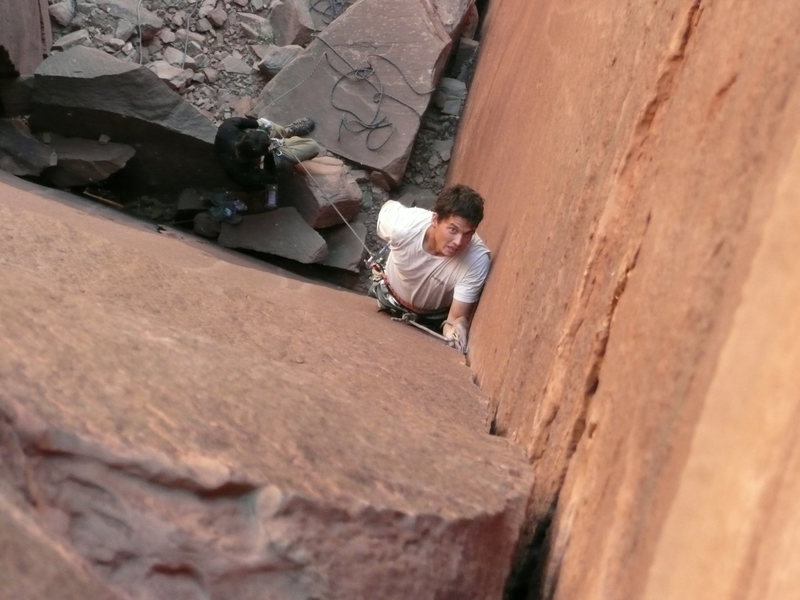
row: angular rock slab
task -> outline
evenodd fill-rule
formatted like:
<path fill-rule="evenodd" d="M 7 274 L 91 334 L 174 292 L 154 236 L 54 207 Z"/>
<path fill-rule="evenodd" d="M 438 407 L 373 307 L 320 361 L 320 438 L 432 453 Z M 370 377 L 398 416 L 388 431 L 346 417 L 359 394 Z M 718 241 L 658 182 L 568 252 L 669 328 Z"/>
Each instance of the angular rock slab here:
<path fill-rule="evenodd" d="M 58 158 L 52 148 L 33 137 L 27 127 L 22 121 L 10 119 L 0 119 L 0 168 L 15 175 L 21 176 L 41 174 L 44 170 L 55 165 Z"/>
<path fill-rule="evenodd" d="M 4 50 L 5 57 L 0 56 L 0 69 L 5 77 L 16 74 L 30 75 L 42 61 L 42 57 L 48 52 L 52 43 L 52 33 L 47 0 L 30 0 L 22 2 L 5 0 L 0 3 L 0 21 L 2 28 L 0 45 Z"/>
<path fill-rule="evenodd" d="M 460 36 L 462 32 L 467 25 L 472 13 L 475 9 L 475 0 L 432 0 L 435 11 L 448 34 L 452 36 Z"/>
<path fill-rule="evenodd" d="M 328 251 L 325 241 L 318 233 L 307 224 L 294 207 L 284 207 L 265 213 L 244 216 L 242 222 L 235 224 L 223 223 L 218 240 L 219 245 L 230 248 L 252 250 L 291 259 L 305 264 L 317 262 L 325 257 Z"/>
<path fill-rule="evenodd" d="M 216 128 L 213 123 L 168 87 L 152 72 L 145 67 L 116 59 L 99 50 L 76 46 L 66 52 L 50 55 L 35 72 L 33 85 L 31 127 L 34 132 L 51 131 L 65 136 L 96 139 L 105 134 L 113 141 L 132 145 L 137 152 L 116 179 L 130 191 L 173 190 L 193 186 L 213 187 L 226 185 L 228 180 L 218 163 L 212 149 Z"/>
<path fill-rule="evenodd" d="M 297 209 L 309 225 L 315 229 L 321 229 L 341 224 L 345 221 L 350 221 L 359 214 L 361 202 L 361 189 L 353 177 L 349 175 L 347 168 L 342 161 L 334 157 L 324 156 L 305 161 L 294 166 L 291 176 L 281 178 L 281 196 L 288 199 Z"/>
<path fill-rule="evenodd" d="M 360 271 L 361 263 L 366 253 L 364 245 L 366 240 L 367 228 L 365 224 L 360 222 L 353 222 L 335 227 L 328 228 L 320 232 L 328 247 L 328 255 L 319 262 L 323 265 L 345 270 L 356 273 Z"/>
<path fill-rule="evenodd" d="M 277 0 L 270 6 L 269 21 L 275 37 L 276 44 L 280 46 L 295 45 L 306 46 L 311 40 L 312 34 L 315 28 L 309 8 L 308 2 L 303 0 Z"/>
<path fill-rule="evenodd" d="M 62 600 L 111 600 L 118 597 L 92 573 L 79 557 L 71 553 L 49 536 L 38 524 L 35 511 L 30 507 L 18 506 L 4 495 L 4 486 L 0 481 L 0 555 L 3 559 L 0 563 L 0 598 L 38 599 L 58 598 Z"/>
<path fill-rule="evenodd" d="M 414 328 L 397 324 L 376 311 L 370 298 L 281 276 L 261 263 L 204 241 L 162 235 L 114 211 L 50 190 L 43 190 L 0 172 L 0 337 L 9 351 L 0 353 L 0 477 L 35 505 L 41 526 L 85 560 L 126 597 L 303 600 L 500 598 L 532 482 L 525 455 L 507 440 L 487 434 L 486 402 L 457 353 Z"/>
<path fill-rule="evenodd" d="M 361 0 L 350 7 L 311 42 L 304 53 L 298 56 L 269 82 L 257 101 L 255 111 L 278 122 L 287 123 L 301 116 L 311 117 L 317 122 L 313 137 L 333 153 L 382 172 L 396 185 L 403 175 L 420 122 L 447 59 L 451 40 L 426 0 Z"/>
<path fill-rule="evenodd" d="M 46 171 L 43 175 L 56 186 L 65 188 L 86 185 L 103 181 L 124 167 L 127 162 L 136 154 L 134 148 L 128 145 L 110 142 L 102 143 L 98 141 L 79 138 L 68 138 L 53 134 L 50 146 L 56 152 L 58 159 L 57 164 Z"/>

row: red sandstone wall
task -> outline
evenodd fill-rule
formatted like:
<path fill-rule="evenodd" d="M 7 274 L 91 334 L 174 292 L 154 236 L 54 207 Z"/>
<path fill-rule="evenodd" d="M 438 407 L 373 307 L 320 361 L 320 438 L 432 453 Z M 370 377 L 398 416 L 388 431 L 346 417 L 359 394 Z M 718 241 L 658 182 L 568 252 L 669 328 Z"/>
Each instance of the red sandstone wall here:
<path fill-rule="evenodd" d="M 1 0 L 0 5 L 0 46 L 6 51 L 14 69 L 21 75 L 30 75 L 40 63 L 52 44 L 52 33 L 47 0 L 27 0 L 23 2 L 13 2 L 9 0 Z"/>
<path fill-rule="evenodd" d="M 537 478 L 529 514 L 530 532 L 551 515 L 543 583 L 531 583 L 530 596 L 571 599 L 794 598 L 800 585 L 800 563 L 791 560 L 800 539 L 800 516 L 797 509 L 800 415 L 800 177 L 800 85 L 800 4 L 792 0 L 758 3 L 667 0 L 650 2 L 494 0 L 483 28 L 481 57 L 454 155 L 450 180 L 471 183 L 487 197 L 489 215 L 479 231 L 495 251 L 495 264 L 476 317 L 471 353 L 473 366 L 496 411 L 496 430 L 525 447 Z"/>

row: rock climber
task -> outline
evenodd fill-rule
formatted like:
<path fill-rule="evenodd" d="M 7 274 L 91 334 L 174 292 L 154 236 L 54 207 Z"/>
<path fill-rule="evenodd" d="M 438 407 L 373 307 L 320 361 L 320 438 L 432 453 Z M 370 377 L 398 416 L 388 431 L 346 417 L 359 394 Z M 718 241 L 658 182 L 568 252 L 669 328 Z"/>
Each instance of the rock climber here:
<path fill-rule="evenodd" d="M 377 233 L 387 244 L 389 252 L 384 266 L 380 260 L 373 268 L 372 284 L 368 293 L 378 300 L 379 308 L 397 317 L 404 317 L 434 327 L 441 324 L 442 334 L 449 345 L 462 352 L 466 352 L 471 319 L 490 268 L 491 256 L 489 249 L 475 232 L 483 217 L 484 200 L 471 186 L 453 185 L 442 190 L 437 197 L 433 211 L 415 207 L 407 207 L 391 199 L 383 205 L 378 216 Z"/>
<path fill-rule="evenodd" d="M 298 162 L 312 158 L 320 152 L 320 147 L 313 139 L 306 137 L 315 127 L 314 121 L 308 118 L 301 118 L 284 127 L 265 118 L 245 117 L 232 117 L 223 121 L 218 128 L 215 137 L 215 151 L 220 164 L 231 179 L 248 192 L 266 192 L 264 207 L 268 209 L 277 208 L 276 190 L 279 169 L 289 169 Z"/>

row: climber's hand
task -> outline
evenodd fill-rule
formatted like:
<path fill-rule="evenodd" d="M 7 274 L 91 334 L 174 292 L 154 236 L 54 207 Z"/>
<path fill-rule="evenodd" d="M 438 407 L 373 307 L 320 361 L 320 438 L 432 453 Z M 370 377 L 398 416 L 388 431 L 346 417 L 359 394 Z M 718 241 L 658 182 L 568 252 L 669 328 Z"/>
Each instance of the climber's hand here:
<path fill-rule="evenodd" d="M 466 326 L 463 319 L 459 319 L 454 321 L 445 321 L 442 328 L 443 334 L 449 346 L 450 346 L 462 353 L 466 353 L 467 343 L 467 338 L 468 334 Z"/>

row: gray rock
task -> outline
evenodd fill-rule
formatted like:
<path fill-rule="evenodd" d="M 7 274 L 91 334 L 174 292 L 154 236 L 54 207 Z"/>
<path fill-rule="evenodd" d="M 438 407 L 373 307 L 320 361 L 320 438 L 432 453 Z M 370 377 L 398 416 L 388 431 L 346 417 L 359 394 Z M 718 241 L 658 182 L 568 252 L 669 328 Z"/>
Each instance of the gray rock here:
<path fill-rule="evenodd" d="M 25 115 L 31 113 L 31 103 L 33 79 L 32 74 L 11 79 L 0 78 L 0 106 L 2 106 L 4 116 L 11 117 Z"/>
<path fill-rule="evenodd" d="M 457 48 L 453 55 L 450 67 L 449 66 L 448 76 L 462 81 L 469 87 L 477 59 L 480 45 L 476 40 L 462 37 L 459 41 Z"/>
<path fill-rule="evenodd" d="M 402 194 L 396 200 L 407 206 L 424 208 L 428 210 L 432 210 L 436 200 L 437 194 L 429 189 L 422 188 L 412 185 L 405 186 Z"/>
<path fill-rule="evenodd" d="M 85 29 L 79 29 L 79 30 L 72 32 L 54 40 L 52 47 L 55 50 L 65 50 L 80 45 L 90 45 L 90 37 L 89 32 Z"/>
<path fill-rule="evenodd" d="M 15 175 L 22 176 L 39 175 L 46 169 L 55 165 L 57 161 L 56 155 L 52 148 L 36 139 L 30 132 L 27 126 L 22 121 L 14 119 L 0 119 L 0 168 Z"/>
<path fill-rule="evenodd" d="M 146 67 L 158 76 L 157 77 L 165 83 L 172 89 L 179 92 L 185 89 L 192 77 L 193 73 L 192 69 L 182 69 L 165 61 L 154 61 Z"/>
<path fill-rule="evenodd" d="M 455 115 L 459 115 L 463 106 L 467 93 L 466 83 L 457 79 L 443 77 L 439 83 L 433 98 L 434 105 L 438 107 L 444 114 Z"/>
<path fill-rule="evenodd" d="M 311 15 L 316 29 L 321 30 L 328 26 L 328 25 L 342 14 L 353 4 L 354 0 L 339 0 L 335 2 L 321 1 L 310 2 L 311 10 Z"/>
<path fill-rule="evenodd" d="M 49 14 L 57 23 L 63 27 L 67 27 L 75 16 L 75 10 L 74 1 L 70 0 L 63 0 L 65 1 L 58 2 L 49 6 Z"/>
<path fill-rule="evenodd" d="M 96 5 L 110 15 L 118 19 L 123 20 L 136 25 L 137 31 L 141 31 L 141 35 L 142 41 L 147 41 L 153 38 L 164 25 L 163 20 L 156 14 L 150 11 L 137 0 L 95 0 Z"/>
<path fill-rule="evenodd" d="M 206 209 L 210 204 L 211 194 L 195 188 L 188 188 L 181 191 L 178 199 L 177 208 L 178 212 L 195 211 L 201 211 Z"/>
<path fill-rule="evenodd" d="M 218 29 L 222 27 L 227 20 L 228 16 L 226 12 L 223 8 L 218 7 L 209 12 L 206 17 L 213 27 Z"/>
<path fill-rule="evenodd" d="M 123 18 L 118 20 L 116 26 L 114 30 L 114 36 L 127 42 L 133 36 L 136 31 L 136 27 L 134 23 L 128 20 Z"/>
<path fill-rule="evenodd" d="M 220 62 L 221 70 L 232 73 L 245 74 L 252 74 L 253 68 L 240 57 L 233 55 L 228 55 Z"/>
<path fill-rule="evenodd" d="M 52 45 L 52 34 L 51 21 L 48 11 L 48 2 L 41 0 L 14 1 L 2 0 L 0 4 L 0 44 L 3 56 L 2 62 L 3 78 L 16 73 L 25 76 L 32 74 L 41 61 L 43 56 L 47 55 Z"/>
<path fill-rule="evenodd" d="M 253 215 L 245 215 L 241 223 L 234 225 L 223 223 L 218 243 L 224 247 L 252 250 L 286 258 L 307 264 L 318 262 L 326 256 L 328 251 L 325 241 L 320 234 L 310 227 L 294 207 L 284 207 L 269 212 Z"/>
<path fill-rule="evenodd" d="M 305 161 L 295 166 L 292 175 L 281 179 L 281 197 L 288 197 L 309 225 L 315 229 L 320 229 L 340 224 L 354 219 L 360 210 L 361 198 L 361 190 L 354 178 L 349 174 L 343 162 L 335 157 L 324 156 Z"/>
<path fill-rule="evenodd" d="M 432 148 L 434 152 L 441 160 L 446 162 L 450 160 L 454 143 L 454 138 L 433 141 Z"/>
<path fill-rule="evenodd" d="M 451 41 L 441 24 L 431 19 L 427 0 L 361 0 L 353 5 L 314 39 L 308 47 L 268 83 L 256 104 L 257 112 L 279 122 L 289 122 L 301 116 L 310 116 L 318 123 L 313 137 L 333 153 L 370 168 L 382 171 L 394 186 L 402 177 L 424 112 L 447 59 Z M 353 76 L 355 69 L 365 69 L 359 79 Z M 383 95 L 376 98 L 376 90 L 382 90 Z M 340 114 L 342 118 L 331 118 L 331 114 Z"/>
<path fill-rule="evenodd" d="M 341 225 L 323 230 L 320 233 L 325 240 L 329 250 L 328 255 L 319 264 L 358 273 L 362 265 L 362 261 L 366 253 L 364 245 L 367 233 L 367 228 L 365 224 L 360 222 L 354 222 L 347 225 Z"/>
<path fill-rule="evenodd" d="M 58 161 L 56 165 L 46 170 L 43 175 L 55 186 L 65 188 L 86 185 L 101 182 L 124 167 L 127 162 L 135 155 L 135 149 L 129 145 L 110 142 L 103 143 L 99 141 L 77 138 L 67 138 L 57 135 L 52 135 L 50 145 L 57 155 Z"/>
<path fill-rule="evenodd" d="M 248 38 L 257 40 L 270 41 L 274 39 L 274 33 L 271 25 L 268 19 L 259 15 L 248 13 L 239 13 L 238 18 L 239 24 L 245 34 Z"/>
<path fill-rule="evenodd" d="M 205 17 L 200 19 L 195 23 L 195 27 L 196 31 L 204 33 L 211 31 L 213 27 L 209 20 Z"/>
<path fill-rule="evenodd" d="M 117 142 L 131 144 L 137 151 L 136 155 L 115 178 L 131 194 L 144 190 L 178 190 L 191 186 L 214 187 L 229 184 L 212 151 L 216 128 L 212 122 L 170 89 L 147 68 L 111 57 L 101 51 L 78 46 L 66 52 L 52 55 L 42 63 L 35 73 L 31 118 L 31 131 L 51 131 L 70 137 L 96 138 L 105 133 Z"/>
<path fill-rule="evenodd" d="M 268 76 L 273 77 L 301 52 L 303 48 L 297 45 L 290 45 L 284 46 L 270 45 L 263 53 L 262 59 L 258 66 L 259 71 Z"/>
<path fill-rule="evenodd" d="M 431 0 L 434 8 L 444 28 L 450 35 L 457 34 L 464 28 L 470 18 L 471 12 L 475 7 L 475 0 Z"/>
<path fill-rule="evenodd" d="M 164 48 L 163 55 L 164 60 L 170 64 L 178 67 L 182 69 L 185 68 L 195 69 L 197 64 L 194 58 L 181 50 L 170 46 Z"/>
<path fill-rule="evenodd" d="M 215 239 L 219 237 L 222 227 L 221 223 L 210 216 L 208 212 L 202 212 L 195 215 L 192 221 L 193 223 L 193 231 L 200 236 L 211 239 Z"/>
<path fill-rule="evenodd" d="M 307 2 L 303 0 L 276 0 L 271 6 L 269 18 L 274 34 L 274 40 L 277 45 L 297 45 L 304 46 L 308 44 L 315 29 L 314 23 L 311 16 Z"/>

